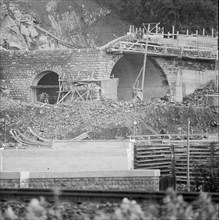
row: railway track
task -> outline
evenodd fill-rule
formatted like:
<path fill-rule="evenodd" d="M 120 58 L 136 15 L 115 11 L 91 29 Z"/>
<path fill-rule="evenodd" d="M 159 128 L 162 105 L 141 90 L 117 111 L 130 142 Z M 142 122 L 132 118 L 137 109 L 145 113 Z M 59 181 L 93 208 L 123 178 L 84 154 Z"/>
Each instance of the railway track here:
<path fill-rule="evenodd" d="M 132 200 L 136 200 L 138 202 L 150 201 L 161 202 L 167 193 L 162 191 L 156 192 L 134 191 L 110 191 L 88 190 L 65 190 L 55 191 L 51 189 L 20 189 L 0 188 L 0 201 L 8 201 L 12 200 L 27 201 L 31 200 L 33 198 L 38 198 L 43 197 L 49 202 L 53 202 L 57 200 L 58 197 L 59 201 L 76 202 L 121 202 L 122 198 L 127 198 Z M 177 194 L 181 194 L 186 202 L 191 202 L 197 199 L 200 193 L 196 192 L 188 193 L 190 192 L 181 192 Z M 213 202 L 219 204 L 219 193 L 208 193 L 211 197 Z"/>

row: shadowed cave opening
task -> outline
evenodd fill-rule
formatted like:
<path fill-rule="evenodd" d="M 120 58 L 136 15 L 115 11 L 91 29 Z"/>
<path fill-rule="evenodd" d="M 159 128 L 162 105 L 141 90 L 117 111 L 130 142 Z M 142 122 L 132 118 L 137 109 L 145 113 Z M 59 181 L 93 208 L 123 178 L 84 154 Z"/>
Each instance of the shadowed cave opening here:
<path fill-rule="evenodd" d="M 133 97 L 133 85 L 143 65 L 144 55 L 126 55 L 120 59 L 115 65 L 113 69 L 111 74 L 115 78 L 119 78 L 118 93 L 118 101 L 122 100 L 127 101 L 131 100 Z M 150 100 L 154 98 L 163 97 L 167 94 L 169 87 L 167 79 L 161 68 L 149 57 L 147 57 L 146 70 L 144 86 L 144 100 Z"/>
<path fill-rule="evenodd" d="M 39 75 L 35 80 L 32 87 L 34 95 L 34 101 L 43 101 L 41 100 L 40 99 L 40 94 L 45 93 L 48 95 L 48 103 L 51 104 L 55 104 L 57 101 L 58 94 L 59 88 L 59 77 L 57 73 L 50 71 L 46 71 L 39 74 Z"/>

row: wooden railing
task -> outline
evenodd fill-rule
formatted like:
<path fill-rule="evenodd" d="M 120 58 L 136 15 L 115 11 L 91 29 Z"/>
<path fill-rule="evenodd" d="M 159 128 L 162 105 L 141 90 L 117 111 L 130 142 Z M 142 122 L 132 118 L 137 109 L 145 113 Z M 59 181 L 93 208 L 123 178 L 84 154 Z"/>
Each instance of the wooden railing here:
<path fill-rule="evenodd" d="M 145 145 L 146 144 L 151 145 L 155 145 L 159 144 L 162 145 L 181 144 L 186 142 L 187 140 L 187 134 L 159 134 L 155 135 L 137 135 L 129 136 L 131 142 L 134 142 L 141 145 Z M 195 144 L 201 143 L 201 144 L 205 143 L 209 143 L 213 141 L 219 141 L 219 138 L 217 134 L 209 134 L 205 133 L 207 134 L 190 134 L 189 137 L 189 141 L 192 143 L 197 143 Z"/>
<path fill-rule="evenodd" d="M 192 48 L 175 46 L 163 45 L 153 45 L 153 42 L 149 42 L 147 54 L 152 56 L 163 56 L 180 57 L 184 57 L 196 59 L 202 59 L 215 60 L 216 58 L 216 53 L 215 53 L 209 48 L 205 48 L 201 47 L 197 48 Z M 140 53 L 144 54 L 146 45 L 145 42 L 137 41 L 136 42 L 120 41 L 115 44 L 115 45 L 108 49 L 108 52 L 114 52 L 133 53 Z"/>
<path fill-rule="evenodd" d="M 206 35 L 206 30 L 203 28 L 201 32 L 201 35 L 200 33 L 197 29 L 195 32 L 196 33 L 189 33 L 189 31 L 188 29 L 183 32 L 185 33 L 180 33 L 179 31 L 175 30 L 175 28 L 176 27 L 172 26 L 172 32 L 167 32 L 165 35 L 165 32 L 164 27 L 160 28 L 158 24 L 154 29 L 153 33 L 150 34 L 160 34 L 168 36 L 180 35 L 183 36 L 195 36 L 193 35 L 200 36 L 205 36 L 211 38 L 216 38 L 218 35 L 218 31 L 214 29 L 211 30 L 211 35 Z M 137 27 L 133 26 L 135 25 L 130 25 L 128 34 L 137 34 L 139 33 L 146 34 L 146 32 L 145 28 Z"/>

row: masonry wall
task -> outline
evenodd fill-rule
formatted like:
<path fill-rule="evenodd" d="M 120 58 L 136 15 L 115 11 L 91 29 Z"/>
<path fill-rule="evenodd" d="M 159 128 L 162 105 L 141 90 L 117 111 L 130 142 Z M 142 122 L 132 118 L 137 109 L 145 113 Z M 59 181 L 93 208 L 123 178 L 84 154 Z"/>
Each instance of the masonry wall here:
<path fill-rule="evenodd" d="M 181 91 L 183 97 L 192 93 L 198 88 L 199 88 L 205 85 L 212 80 L 216 80 L 215 62 L 213 61 L 208 61 L 202 60 L 204 61 L 192 60 L 185 60 L 174 58 L 156 58 L 154 57 L 155 62 L 158 64 L 163 71 L 167 78 L 170 88 L 170 94 L 173 100 L 176 100 L 177 93 L 176 88 L 181 90 L 180 93 Z"/>
<path fill-rule="evenodd" d="M 117 60 L 110 55 L 106 54 L 106 53 L 96 49 L 82 49 L 80 50 L 51 50 L 19 51 L 0 51 L 0 61 L 1 59 L 0 68 L 1 73 L 0 76 L 0 80 L 5 82 L 6 86 L 10 89 L 10 96 L 16 99 L 19 99 L 25 101 L 30 101 L 30 87 L 32 84 L 34 79 L 41 73 L 45 71 L 52 71 L 62 76 L 65 74 L 66 78 L 82 79 L 86 79 L 90 77 L 92 72 L 94 72 L 94 78 L 110 78 L 111 70 Z"/>
<path fill-rule="evenodd" d="M 53 172 L 41 173 L 37 172 L 33 173 L 28 173 L 24 174 L 15 172 L 9 173 L 6 172 L 0 173 L 0 187 L 3 188 L 51 188 L 58 187 L 64 189 L 87 190 L 136 190 L 155 191 L 159 191 L 159 184 L 160 170 L 143 170 L 139 171 L 101 172 L 93 172 L 61 173 L 51 173 Z"/>
<path fill-rule="evenodd" d="M 4 83 L 10 90 L 10 97 L 24 101 L 31 101 L 31 91 L 30 86 L 33 85 L 33 81 L 44 71 L 52 71 L 62 76 L 64 75 L 68 79 L 88 79 L 94 71 L 94 78 L 109 78 L 116 63 L 120 59 L 122 55 L 118 55 L 108 54 L 103 51 L 96 49 L 77 49 L 73 50 L 46 50 L 24 51 L 6 51 L 0 50 L 0 83 L 4 81 Z M 173 99 L 177 96 L 176 92 L 177 82 L 178 80 L 181 84 L 177 91 L 180 89 L 183 96 L 187 95 L 196 89 L 204 85 L 213 79 L 216 79 L 216 73 L 214 69 L 214 61 L 204 61 L 186 60 L 170 58 L 153 58 L 158 65 L 162 70 L 166 76 L 169 83 L 170 91 L 170 95 Z M 179 80 L 179 73 L 181 70 L 181 79 Z"/>

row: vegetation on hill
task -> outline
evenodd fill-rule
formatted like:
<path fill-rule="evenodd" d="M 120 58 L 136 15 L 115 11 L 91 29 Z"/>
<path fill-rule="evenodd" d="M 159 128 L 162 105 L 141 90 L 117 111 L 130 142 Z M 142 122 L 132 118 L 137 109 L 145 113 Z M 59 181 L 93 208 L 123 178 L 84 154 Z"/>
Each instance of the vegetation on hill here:
<path fill-rule="evenodd" d="M 195 34 L 196 29 L 201 31 L 204 27 L 206 29 L 206 33 L 211 33 L 211 28 L 217 29 L 218 23 L 218 0 L 114 0 L 110 1 L 104 0 L 105 4 L 107 3 L 119 13 L 121 18 L 126 20 L 136 25 L 140 26 L 144 23 L 155 22 L 160 22 L 163 27 L 169 32 L 174 24 L 180 32 L 185 31 L 188 29 Z M 100 2 L 103 0 L 97 0 Z"/>
<path fill-rule="evenodd" d="M 101 46 L 114 39 L 125 34 L 128 30 L 129 24 L 133 24 L 137 26 L 142 26 L 142 23 L 155 22 L 160 22 L 165 31 L 170 31 L 173 24 L 180 33 L 189 29 L 192 34 L 197 30 L 201 31 L 205 27 L 207 35 L 211 33 L 212 28 L 217 29 L 218 7 L 218 2 L 215 0 L 70 0 L 0 0 L 0 30 L 1 34 L 0 43 L 0 47 L 8 49 L 20 49 L 24 50 L 29 49 L 52 49 L 66 46 L 61 45 L 57 45 L 57 38 L 63 41 L 71 44 L 73 48 L 92 47 Z M 57 37 L 52 37 L 48 32 Z M 38 24 L 41 29 L 37 28 Z"/>

